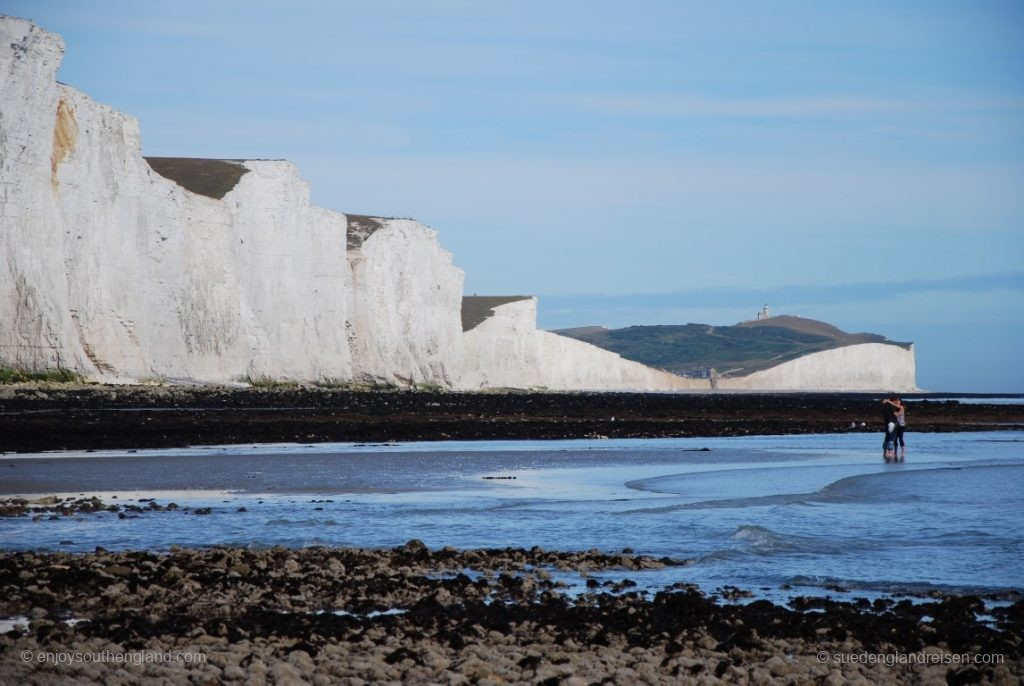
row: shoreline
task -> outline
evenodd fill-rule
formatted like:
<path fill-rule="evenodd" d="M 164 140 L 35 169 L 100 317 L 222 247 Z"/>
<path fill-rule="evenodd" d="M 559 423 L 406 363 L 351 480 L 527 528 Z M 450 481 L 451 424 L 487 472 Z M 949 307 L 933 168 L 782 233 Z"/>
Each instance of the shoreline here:
<path fill-rule="evenodd" d="M 0 452 L 37 452 L 55 450 L 132 449 L 263 443 L 375 442 L 449 440 L 515 440 L 538 439 L 698 437 L 862 432 L 879 433 L 878 393 L 787 393 L 725 394 L 495 392 L 475 393 L 436 391 L 363 391 L 310 387 L 267 388 L 35 385 L 0 387 Z M 1024 404 L 968 402 L 926 397 L 908 410 L 909 432 L 1024 430 Z"/>
<path fill-rule="evenodd" d="M 235 517 L 263 511 L 263 506 L 287 503 L 306 508 L 308 516 L 324 512 L 330 527 L 337 523 L 324 511 L 351 501 L 345 495 L 284 492 L 278 493 L 137 491 L 133 493 L 25 494 L 17 494 L 0 497 L 0 522 L 22 519 L 31 527 L 38 522 L 88 522 L 92 517 L 107 518 L 110 525 L 116 520 L 139 520 L 151 517 L 179 517 L 178 526 L 199 526 L 193 516 Z M 731 599 L 765 600 L 784 606 L 796 598 L 830 598 L 834 600 L 881 599 L 940 599 L 946 597 L 974 596 L 988 603 L 1006 604 L 1024 601 L 1024 587 L 1013 585 L 958 584 L 954 582 L 931 581 L 887 582 L 881 585 L 837 578 L 817 580 L 799 576 L 785 580 L 729 580 L 719 577 L 714 581 L 686 571 L 702 561 L 699 555 L 679 558 L 677 553 L 647 549 L 634 554 L 648 561 L 635 569 L 645 573 L 634 578 L 634 589 L 653 593 L 683 582 L 705 593 Z M 193 539 L 172 538 L 148 544 L 113 542 L 105 535 L 82 542 L 72 529 L 45 539 L 12 538 L 1 552 L 86 555 L 97 549 L 127 555 L 137 550 L 162 555 L 181 550 L 243 549 L 258 550 L 281 548 L 297 551 L 310 546 L 346 549 L 357 545 L 349 541 L 322 540 L 285 542 L 271 538 L 246 542 L 201 537 Z M 564 567 L 556 577 L 578 591 L 591 576 L 607 579 L 601 567 L 582 569 L 579 579 L 564 574 L 576 568 Z M 385 551 L 396 545 L 395 539 L 359 545 L 366 550 Z M 564 555 L 576 555 L 585 549 L 571 545 L 553 547 Z M 530 542 L 521 540 L 504 543 L 504 550 L 521 549 Z M 600 547 L 603 556 L 615 556 L 616 545 Z M 471 550 L 473 545 L 448 547 Z M 635 557 L 631 547 L 625 549 L 630 557 Z"/>
<path fill-rule="evenodd" d="M 0 555 L 0 678 L 28 684 L 161 682 L 166 683 L 342 684 L 397 683 L 569 684 L 780 683 L 1017 683 L 1024 672 L 1024 600 L 1018 591 L 988 593 L 978 586 L 875 592 L 857 587 L 782 585 L 778 594 L 753 581 L 713 586 L 687 570 L 694 559 L 659 557 L 661 548 L 633 551 L 635 536 L 574 547 L 574 541 L 550 544 L 528 532 L 507 548 L 435 547 L 395 537 L 381 545 L 356 533 L 360 510 L 340 521 L 343 541 L 298 537 L 295 545 L 205 545 L 224 516 L 259 523 L 263 495 L 214 502 L 155 501 L 152 493 L 111 492 L 109 501 L 98 492 L 76 497 L 51 494 L 31 503 L 13 497 L 0 502 L 0 515 L 24 519 L 26 537 L 13 535 Z M 94 518 L 101 522 L 125 519 L 181 526 L 201 533 L 170 545 L 147 548 L 145 540 L 101 528 L 99 537 L 81 539 L 70 530 L 41 535 L 32 521 L 75 522 Z M 50 467 L 70 483 L 87 485 L 88 465 L 56 459 Z M 300 510 L 334 518 L 335 499 L 298 499 Z M 460 542 L 450 533 L 431 541 L 428 529 L 411 531 L 438 546 Z M 192 661 L 150 661 L 146 656 L 185 656 Z M 863 399 L 808 399 L 815 403 L 871 402 Z M 25 467 L 50 457 L 26 455 Z M 18 467 L 8 467 L 9 484 L 15 484 Z"/>
<path fill-rule="evenodd" d="M 630 573 L 675 561 L 595 551 L 564 553 L 533 549 L 430 550 L 417 540 L 393 549 L 327 548 L 239 548 L 181 549 L 159 554 L 146 551 L 75 553 L 0 552 L 0 583 L 8 591 L 0 601 L 0 618 L 25 617 L 26 630 L 0 635 L 0 671 L 21 683 L 56 683 L 71 677 L 101 683 L 119 669 L 128 669 L 130 679 L 225 680 L 340 682 L 470 683 L 487 680 L 510 683 L 637 683 L 668 683 L 712 677 L 735 682 L 795 681 L 919 683 L 935 679 L 950 683 L 1011 683 L 1021 675 L 1024 601 L 992 610 L 993 627 L 977 616 L 985 607 L 977 597 L 947 596 L 920 603 L 890 600 L 840 602 L 819 598 L 797 598 L 787 608 L 764 600 L 743 604 L 721 602 L 683 583 L 652 595 L 631 591 Z M 41 664 L 20 659 L 20 653 L 97 652 L 105 651 L 202 652 L 204 664 Z M 601 583 L 588 578 L 587 592 L 571 596 L 547 571 L 557 569 L 587 574 L 601 570 L 621 571 L 622 581 Z M 870 664 L 844 655 L 931 655 L 935 664 Z M 941 660 L 960 654 L 1001 656 L 1002 664 L 952 664 Z"/>

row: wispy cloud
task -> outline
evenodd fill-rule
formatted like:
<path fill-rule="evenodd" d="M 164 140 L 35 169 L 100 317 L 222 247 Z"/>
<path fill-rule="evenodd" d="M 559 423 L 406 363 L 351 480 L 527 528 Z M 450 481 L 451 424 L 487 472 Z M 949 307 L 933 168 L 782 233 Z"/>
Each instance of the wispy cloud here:
<path fill-rule="evenodd" d="M 805 302 L 825 303 L 867 300 L 913 292 L 946 290 L 979 292 L 997 289 L 1024 289 L 1024 271 L 977 275 L 971 275 L 933 279 L 919 279 L 900 281 L 838 284 L 827 286 L 805 285 L 778 287 L 767 289 L 735 289 L 727 288 L 699 289 L 669 293 L 603 294 L 585 294 L 554 296 L 542 296 L 544 301 L 552 304 L 577 303 L 602 303 L 607 305 L 648 303 L 654 306 L 679 305 L 722 305 L 729 306 L 762 301 L 767 297 Z"/>
<path fill-rule="evenodd" d="M 599 94 L 582 94 L 565 96 L 564 103 L 610 114 L 647 117 L 801 117 L 929 112 L 1024 111 L 1024 98 L 1011 97 L 997 98 L 913 99 L 893 99 L 847 96 L 780 97 L 764 98 L 718 98 L 672 94 L 661 95 Z"/>

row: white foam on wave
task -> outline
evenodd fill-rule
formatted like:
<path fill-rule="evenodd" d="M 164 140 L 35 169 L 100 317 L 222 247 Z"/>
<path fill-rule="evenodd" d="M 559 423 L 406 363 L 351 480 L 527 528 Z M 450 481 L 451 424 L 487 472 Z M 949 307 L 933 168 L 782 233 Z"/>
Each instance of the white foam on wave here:
<path fill-rule="evenodd" d="M 384 610 L 376 610 L 361 614 L 348 611 L 343 609 L 329 610 L 323 610 L 313 613 L 319 615 L 328 614 L 332 614 L 336 616 L 341 616 L 370 619 L 389 616 L 394 616 L 406 614 L 408 610 L 404 608 L 391 608 Z"/>
<path fill-rule="evenodd" d="M 29 620 L 26 616 L 19 615 L 4 619 L 0 619 L 0 633 L 7 633 L 14 630 L 23 630 L 27 628 Z"/>
<path fill-rule="evenodd" d="M 762 555 L 768 555 L 784 553 L 800 553 L 831 554 L 847 547 L 845 543 L 830 542 L 820 538 L 779 533 L 758 525 L 742 525 L 730 536 L 731 540 L 742 543 L 747 551 Z"/>
<path fill-rule="evenodd" d="M 0 634 L 5 634 L 11 631 L 18 631 L 22 632 L 26 631 L 31 620 L 27 617 L 23 615 L 16 615 L 8 618 L 0 618 Z M 60 621 L 68 626 L 72 627 L 84 621 L 89 621 L 84 619 L 75 617 L 70 617 Z"/>

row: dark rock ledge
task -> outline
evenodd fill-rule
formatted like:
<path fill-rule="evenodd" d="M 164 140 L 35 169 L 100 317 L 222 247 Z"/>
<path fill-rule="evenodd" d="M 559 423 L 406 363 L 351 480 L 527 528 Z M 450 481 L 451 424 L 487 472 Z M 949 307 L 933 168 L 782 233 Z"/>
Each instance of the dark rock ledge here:
<path fill-rule="evenodd" d="M 621 570 L 625 580 L 634 569 L 677 562 L 632 555 L 513 549 L 462 551 L 448 548 L 432 551 L 417 540 L 389 551 L 347 548 L 263 549 L 219 548 L 165 552 L 0 553 L 0 617 L 25 616 L 28 628 L 0 635 L 0 674 L 8 683 L 130 683 L 166 679 L 165 683 L 480 683 L 616 684 L 701 682 L 764 683 L 1018 683 L 1022 670 L 1021 630 L 1024 625 L 1024 603 L 993 610 L 994 623 L 981 622 L 982 601 L 973 597 L 945 597 L 914 604 L 908 601 L 842 602 L 806 597 L 785 608 L 762 600 L 743 605 L 720 603 L 683 584 L 653 595 L 631 592 L 628 582 L 572 596 L 550 578 L 548 569 Z M 22 661 L 23 652 L 167 650 L 204 653 L 206 663 L 53 665 Z M 999 654 L 1003 664 L 894 665 L 823 661 L 817 655 L 896 654 Z"/>

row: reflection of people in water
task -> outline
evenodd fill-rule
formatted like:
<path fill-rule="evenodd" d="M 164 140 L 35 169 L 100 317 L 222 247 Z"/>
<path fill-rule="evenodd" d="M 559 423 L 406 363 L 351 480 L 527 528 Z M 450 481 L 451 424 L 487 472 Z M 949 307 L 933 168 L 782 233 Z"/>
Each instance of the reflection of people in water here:
<path fill-rule="evenodd" d="M 895 439 L 897 426 L 897 414 L 899 407 L 897 396 L 893 394 L 887 398 L 882 400 L 882 415 L 885 429 L 885 433 L 883 441 L 883 458 L 887 460 L 896 459 Z"/>
<path fill-rule="evenodd" d="M 896 397 L 896 429 L 894 439 L 894 457 L 896 457 L 895 450 L 899 449 L 899 459 L 902 461 L 905 457 L 906 449 L 904 435 L 906 425 L 905 406 L 901 400 L 903 399 Z"/>

